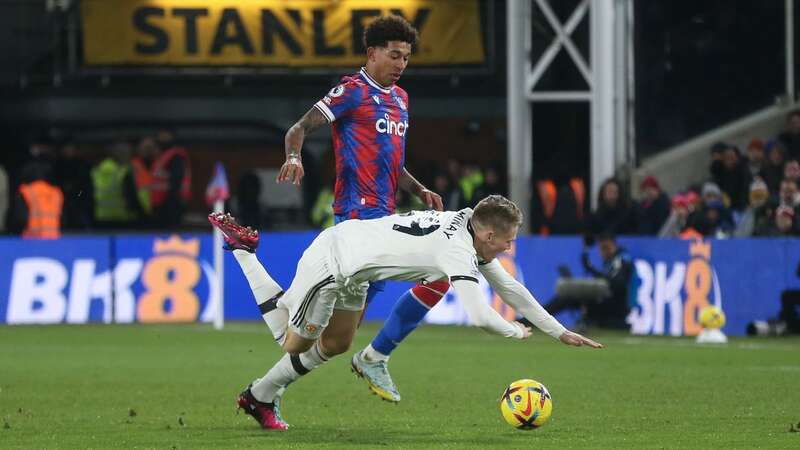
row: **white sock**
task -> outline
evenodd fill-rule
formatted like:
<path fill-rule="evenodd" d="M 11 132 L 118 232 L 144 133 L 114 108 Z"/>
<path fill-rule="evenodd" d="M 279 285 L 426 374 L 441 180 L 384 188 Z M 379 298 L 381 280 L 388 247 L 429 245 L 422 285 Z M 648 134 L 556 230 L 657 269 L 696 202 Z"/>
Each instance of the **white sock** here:
<path fill-rule="evenodd" d="M 273 401 L 279 397 L 282 397 L 285 391 L 286 391 L 286 387 L 281 387 L 276 393 L 275 399 L 273 399 Z"/>
<path fill-rule="evenodd" d="M 255 299 L 262 313 L 262 317 L 276 340 L 280 345 L 284 341 L 289 318 L 288 310 L 277 306 L 277 301 L 284 292 L 281 288 L 269 275 L 255 254 L 243 250 L 237 249 L 232 252 L 243 272 L 253 293 Z"/>
<path fill-rule="evenodd" d="M 388 361 L 390 355 L 385 355 L 379 352 L 373 348 L 370 343 L 362 352 L 362 356 L 368 361 Z"/>
<path fill-rule="evenodd" d="M 312 370 L 318 367 L 331 358 L 324 354 L 319 347 L 319 340 L 307 351 L 299 355 L 291 355 L 287 353 L 268 371 L 266 375 L 253 384 L 250 389 L 252 394 L 258 401 L 272 403 L 277 395 L 281 395 L 287 386 Z"/>
<path fill-rule="evenodd" d="M 279 388 L 275 395 L 276 398 L 282 396 L 286 389 L 286 387 Z M 260 382 L 263 378 L 264 377 L 261 377 L 257 378 L 251 382 L 249 387 L 251 388 Z"/>

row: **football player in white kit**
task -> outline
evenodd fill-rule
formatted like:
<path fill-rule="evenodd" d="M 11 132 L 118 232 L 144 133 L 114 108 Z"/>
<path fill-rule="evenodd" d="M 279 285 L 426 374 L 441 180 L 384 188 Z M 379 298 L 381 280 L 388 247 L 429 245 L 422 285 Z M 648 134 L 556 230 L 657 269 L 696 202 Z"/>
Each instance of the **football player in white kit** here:
<path fill-rule="evenodd" d="M 526 339 L 532 331 L 518 322 L 508 322 L 489 306 L 478 284 L 478 274 L 482 274 L 502 300 L 544 332 L 568 345 L 602 348 L 601 344 L 566 329 L 542 307 L 525 287 L 507 273 L 496 258 L 498 254 L 509 249 L 522 221 L 521 212 L 513 202 L 499 195 L 492 195 L 480 201 L 473 210 L 469 208 L 454 212 L 418 211 L 370 220 L 349 220 L 323 231 L 304 252 L 291 285 L 285 292 L 271 279 L 252 253 L 240 249 L 233 252 L 249 280 L 259 279 L 257 298 L 269 298 L 259 306 L 274 337 L 287 353 L 264 375 L 239 395 L 238 404 L 264 428 L 285 430 L 288 426 L 276 411 L 275 404 L 288 385 L 333 357 L 348 350 L 356 331 L 364 304 L 368 282 L 383 279 L 423 282 L 448 279 L 473 323 L 489 332 L 511 338 Z M 231 217 L 214 217 L 209 219 L 229 237 L 236 225 Z"/>

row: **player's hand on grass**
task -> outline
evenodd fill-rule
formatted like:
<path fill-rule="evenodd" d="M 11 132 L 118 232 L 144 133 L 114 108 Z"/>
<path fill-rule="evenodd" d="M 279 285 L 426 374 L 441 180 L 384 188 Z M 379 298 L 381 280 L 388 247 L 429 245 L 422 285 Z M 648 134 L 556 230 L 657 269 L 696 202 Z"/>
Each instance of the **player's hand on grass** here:
<path fill-rule="evenodd" d="M 592 340 L 572 331 L 566 330 L 559 338 L 562 342 L 568 345 L 577 346 L 581 346 L 585 345 L 589 346 L 593 348 L 603 348 L 603 345 L 597 342 Z"/>
<path fill-rule="evenodd" d="M 287 156 L 286 162 L 282 166 L 276 180 L 277 183 L 288 181 L 295 185 L 299 186 L 304 174 L 304 170 L 300 156 Z"/>
<path fill-rule="evenodd" d="M 520 322 L 516 321 L 512 323 L 519 327 L 522 331 L 522 337 L 519 339 L 526 339 L 531 336 L 533 330 L 529 327 Z"/>
<path fill-rule="evenodd" d="M 424 188 L 419 192 L 418 196 L 427 207 L 439 211 L 443 211 L 443 203 L 440 195 L 436 193 L 425 188 Z"/>

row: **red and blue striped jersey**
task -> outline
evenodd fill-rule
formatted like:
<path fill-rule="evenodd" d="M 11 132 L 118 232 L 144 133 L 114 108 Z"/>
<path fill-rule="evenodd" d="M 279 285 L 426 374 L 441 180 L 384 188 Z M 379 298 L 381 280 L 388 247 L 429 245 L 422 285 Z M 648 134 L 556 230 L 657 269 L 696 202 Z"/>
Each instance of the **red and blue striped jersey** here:
<path fill-rule="evenodd" d="M 362 68 L 357 74 L 343 77 L 341 83 L 330 90 L 327 95 L 314 105 L 331 123 L 336 166 L 335 198 L 333 208 L 336 215 L 344 214 L 359 218 L 359 210 L 366 209 L 384 210 L 386 215 L 394 213 L 398 179 L 404 167 L 405 149 L 405 138 L 409 125 L 407 92 L 395 85 L 387 88 L 381 86 Z"/>

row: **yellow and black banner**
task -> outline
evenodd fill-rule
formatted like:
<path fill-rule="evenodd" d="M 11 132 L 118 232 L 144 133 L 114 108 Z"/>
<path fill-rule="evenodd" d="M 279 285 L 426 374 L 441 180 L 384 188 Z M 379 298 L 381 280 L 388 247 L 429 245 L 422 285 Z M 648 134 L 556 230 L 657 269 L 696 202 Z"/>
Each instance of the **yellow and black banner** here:
<path fill-rule="evenodd" d="M 355 66 L 363 64 L 366 53 L 362 43 L 363 31 L 370 21 L 382 15 L 393 14 L 403 16 L 419 30 L 420 39 L 412 61 L 413 65 L 481 64 L 485 61 L 478 0 L 113 0 L 81 0 L 84 63 L 91 66 L 127 65 L 140 66 L 273 66 L 300 67 Z"/>

